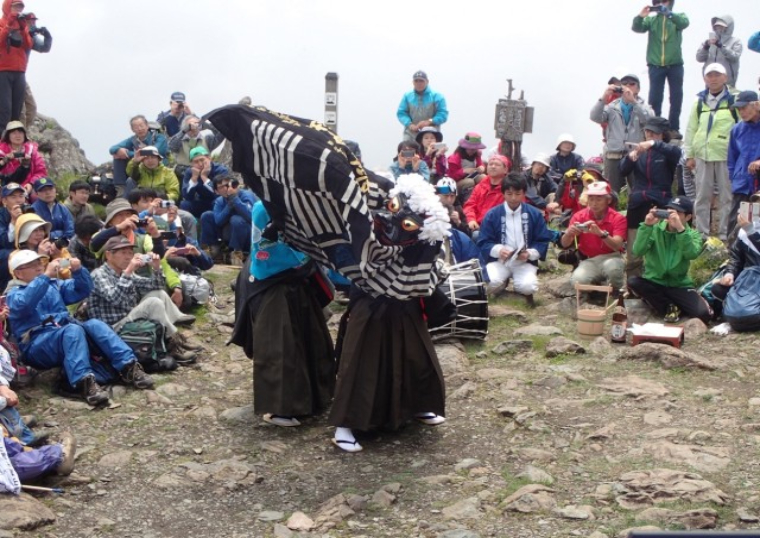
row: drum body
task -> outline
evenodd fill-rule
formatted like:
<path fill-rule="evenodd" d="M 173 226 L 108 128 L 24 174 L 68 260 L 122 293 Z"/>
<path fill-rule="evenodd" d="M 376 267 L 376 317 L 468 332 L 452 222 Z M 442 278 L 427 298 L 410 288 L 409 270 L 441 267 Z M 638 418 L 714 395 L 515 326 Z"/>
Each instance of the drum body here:
<path fill-rule="evenodd" d="M 446 338 L 485 339 L 488 332 L 488 305 L 486 289 L 482 277 L 481 268 L 478 260 L 471 260 L 448 267 L 449 277 L 439 285 L 439 290 L 449 297 L 456 309 L 456 319 L 436 327 L 428 328 L 433 341 Z"/>

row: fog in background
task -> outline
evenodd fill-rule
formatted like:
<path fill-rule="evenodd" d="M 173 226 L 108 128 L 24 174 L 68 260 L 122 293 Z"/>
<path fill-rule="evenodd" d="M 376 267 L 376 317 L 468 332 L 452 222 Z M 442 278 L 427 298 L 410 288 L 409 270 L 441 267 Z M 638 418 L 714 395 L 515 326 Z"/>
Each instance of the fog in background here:
<path fill-rule="evenodd" d="M 254 104 L 306 118 L 324 120 L 324 77 L 327 72 L 339 73 L 338 133 L 359 142 L 368 167 L 388 167 L 403 133 L 395 114 L 403 93 L 412 89 L 412 75 L 418 68 L 427 72 L 432 89 L 445 95 L 451 115 L 442 130 L 451 150 L 467 130 L 480 132 L 489 146 L 495 144 L 494 123 L 495 103 L 506 94 L 508 78 L 535 110 L 534 133 L 525 136 L 523 154 L 554 150 L 556 137 L 563 132 L 573 133 L 584 158 L 601 152 L 601 129 L 587 117 L 611 75 L 637 74 L 642 81 L 642 94 L 646 100 L 648 81 L 645 61 L 646 35 L 631 32 L 632 19 L 646 3 L 632 0 L 595 0 L 511 2 L 371 2 L 336 0 L 215 0 L 77 0 L 26 0 L 26 11 L 33 11 L 54 36 L 53 50 L 48 54 L 32 53 L 27 74 L 42 114 L 53 116 L 73 134 L 94 164 L 109 161 L 108 147 L 130 135 L 128 118 L 141 113 L 154 120 L 160 110 L 167 109 L 170 93 L 183 90 L 194 113 L 202 114 L 250 95 Z M 683 132 L 694 95 L 703 88 L 700 64 L 694 59 L 698 46 L 708 37 L 711 17 L 730 14 L 736 21 L 735 33 L 744 44 L 738 88 L 758 90 L 760 55 L 746 49 L 747 39 L 760 28 L 756 0 L 676 1 L 674 12 L 685 11 L 692 24 L 684 31 L 685 95 L 681 126 Z M 663 114 L 667 117 L 667 89 Z"/>

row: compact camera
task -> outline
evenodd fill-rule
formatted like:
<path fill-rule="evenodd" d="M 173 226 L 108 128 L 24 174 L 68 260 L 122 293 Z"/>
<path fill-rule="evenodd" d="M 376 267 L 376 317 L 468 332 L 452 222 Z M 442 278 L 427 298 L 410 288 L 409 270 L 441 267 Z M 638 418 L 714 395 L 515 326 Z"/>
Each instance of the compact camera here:
<path fill-rule="evenodd" d="M 169 200 L 164 200 L 162 201 L 161 202 L 161 207 L 164 208 L 168 208 L 174 206 L 175 204 L 173 201 Z"/>
<path fill-rule="evenodd" d="M 144 228 L 148 226 L 149 224 L 149 223 L 148 219 L 141 219 L 137 221 L 137 226 L 141 228 Z"/>
<path fill-rule="evenodd" d="M 401 156 L 405 158 L 410 159 L 414 157 L 416 153 L 414 150 L 402 150 L 401 152 Z"/>
<path fill-rule="evenodd" d="M 664 209 L 657 209 L 654 214 L 658 219 L 665 220 L 669 218 L 670 217 L 670 213 L 668 210 Z"/>
<path fill-rule="evenodd" d="M 59 260 L 59 269 L 66 269 L 70 268 L 70 259 L 65 258 Z"/>
<path fill-rule="evenodd" d="M 151 263 L 153 259 L 151 254 L 145 254 L 141 255 L 141 261 L 146 264 L 147 264 Z"/>
<path fill-rule="evenodd" d="M 589 229 L 589 225 L 585 223 L 575 223 L 575 227 L 580 230 L 584 232 L 588 231 Z"/>

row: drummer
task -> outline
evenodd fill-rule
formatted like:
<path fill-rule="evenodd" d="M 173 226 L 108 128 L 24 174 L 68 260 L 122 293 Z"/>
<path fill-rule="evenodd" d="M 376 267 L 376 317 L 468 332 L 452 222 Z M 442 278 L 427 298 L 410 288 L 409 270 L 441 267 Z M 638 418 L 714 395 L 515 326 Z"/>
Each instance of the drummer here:
<path fill-rule="evenodd" d="M 514 280 L 514 289 L 516 293 L 524 295 L 528 304 L 534 306 L 533 296 L 538 290 L 538 261 L 545 259 L 549 242 L 556 241 L 559 233 L 548 229 L 542 211 L 524 202 L 527 186 L 525 178 L 520 173 L 510 173 L 504 180 L 501 186 L 504 202 L 488 211 L 482 221 L 477 244 L 483 256 L 487 261 L 486 272 L 490 280 L 488 288 L 489 295 L 494 296 L 505 290 L 510 278 Z"/>

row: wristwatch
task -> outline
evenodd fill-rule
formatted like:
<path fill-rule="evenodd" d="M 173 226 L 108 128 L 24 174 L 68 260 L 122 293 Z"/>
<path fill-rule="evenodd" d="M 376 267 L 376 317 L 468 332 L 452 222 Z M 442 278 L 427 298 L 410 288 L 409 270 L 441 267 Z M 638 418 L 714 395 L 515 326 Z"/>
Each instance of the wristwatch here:
<path fill-rule="evenodd" d="M 602 234 L 601 237 L 603 240 L 608 238 L 610 235 L 610 233 L 609 232 L 605 230 Z"/>

